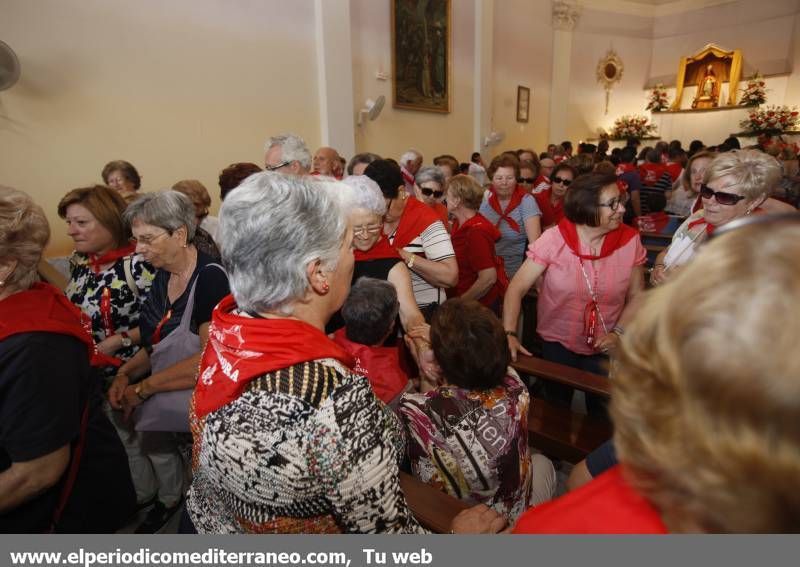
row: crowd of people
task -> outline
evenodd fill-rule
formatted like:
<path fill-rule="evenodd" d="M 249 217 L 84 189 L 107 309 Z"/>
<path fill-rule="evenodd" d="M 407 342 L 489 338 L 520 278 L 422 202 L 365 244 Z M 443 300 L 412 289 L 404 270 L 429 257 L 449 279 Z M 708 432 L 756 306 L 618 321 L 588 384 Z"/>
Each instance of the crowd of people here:
<path fill-rule="evenodd" d="M 348 161 L 330 146 L 311 152 L 299 136 L 284 133 L 267 139 L 263 166 L 237 162 L 219 172 L 220 217 L 210 216 L 211 196 L 200 180 L 184 179 L 161 191 L 142 191 L 142 177 L 128 161 L 112 161 L 101 170 L 102 183 L 67 191 L 57 208 L 74 243 L 65 290 L 39 281 L 36 274 L 51 232 L 42 209 L 22 191 L 0 187 L 0 525 L 5 532 L 114 532 L 137 518 L 136 533 L 157 533 L 179 515 L 181 533 L 425 533 L 407 504 L 399 479 L 401 470 L 470 505 L 453 520 L 452 533 L 739 532 L 800 530 L 800 503 L 791 482 L 800 475 L 800 368 L 791 355 L 794 304 L 800 297 L 799 236 L 794 170 L 775 158 L 770 139 L 743 150 L 734 137 L 713 148 L 693 142 L 687 152 L 679 141 L 639 149 L 637 139 L 611 151 L 608 144 L 553 144 L 540 154 L 526 148 L 499 153 L 485 164 L 479 153 L 464 163 L 446 153 L 430 161 L 413 148 L 394 158 L 359 152 Z M 534 342 L 544 359 L 612 378 L 611 404 L 587 394 L 584 411 L 613 420 L 614 437 L 573 470 L 566 495 L 558 498 L 557 465 L 527 443 L 532 383 L 510 366 Z M 671 222 L 677 227 L 671 244 L 650 262 L 640 235 Z M 570 387 L 547 383 L 536 394 L 559 407 L 581 406 Z M 535 317 L 536 336 L 522 336 L 522 317 Z"/>

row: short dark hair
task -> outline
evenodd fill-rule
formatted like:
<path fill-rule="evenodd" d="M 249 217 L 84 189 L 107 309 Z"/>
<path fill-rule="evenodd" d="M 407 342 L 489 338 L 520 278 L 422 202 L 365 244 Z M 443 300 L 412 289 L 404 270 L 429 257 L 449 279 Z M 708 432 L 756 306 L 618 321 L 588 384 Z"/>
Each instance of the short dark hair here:
<path fill-rule="evenodd" d="M 399 310 L 399 304 L 396 290 L 393 284 L 387 281 L 367 277 L 363 277 L 358 279 L 351 289 L 349 295 L 342 308 L 341 313 L 346 325 L 345 332 L 348 340 L 364 345 L 371 346 L 377 345 L 383 342 L 392 329 Z"/>
<path fill-rule="evenodd" d="M 385 159 L 380 159 L 374 161 L 368 165 L 363 174 L 369 177 L 378 184 L 385 198 L 394 199 L 398 197 L 400 187 L 404 186 L 404 180 L 399 165 L 392 161 Z"/>
<path fill-rule="evenodd" d="M 229 192 L 240 185 L 244 180 L 255 173 L 263 171 L 258 165 L 248 162 L 234 163 L 222 170 L 219 176 L 218 183 L 220 187 L 220 197 L 223 201 Z"/>
<path fill-rule="evenodd" d="M 358 164 L 369 164 L 382 158 L 378 154 L 367 152 L 356 154 L 351 158 L 347 165 L 346 170 L 348 175 L 353 175 L 354 167 Z"/>
<path fill-rule="evenodd" d="M 488 178 L 491 180 L 496 172 L 500 168 L 511 168 L 514 170 L 514 174 L 517 179 L 520 175 L 520 164 L 518 158 L 512 153 L 505 152 L 493 158 L 487 170 Z"/>
<path fill-rule="evenodd" d="M 135 167 L 129 162 L 122 160 L 115 160 L 106 164 L 103 169 L 101 175 L 103 180 L 106 185 L 108 184 L 108 179 L 114 171 L 119 171 L 123 177 L 133 185 L 134 189 L 138 190 L 141 185 L 141 178 Z"/>
<path fill-rule="evenodd" d="M 635 146 L 626 146 L 620 150 L 619 157 L 622 163 L 633 163 L 636 159 L 637 154 Z"/>
<path fill-rule="evenodd" d="M 476 301 L 454 298 L 443 303 L 433 316 L 430 333 L 432 346 L 437 361 L 449 383 L 458 387 L 473 390 L 486 390 L 501 384 L 510 362 L 510 355 L 506 336 L 502 323 L 489 309 Z"/>
<path fill-rule="evenodd" d="M 561 162 L 555 166 L 551 172 L 550 178 L 552 178 L 562 171 L 569 171 L 572 175 L 572 179 L 575 179 L 578 175 L 578 171 L 570 164 L 566 162 Z"/>
<path fill-rule="evenodd" d="M 594 227 L 599 225 L 599 196 L 604 187 L 615 184 L 617 180 L 616 176 L 612 174 L 592 173 L 578 176 L 571 185 L 565 196 L 564 205 L 564 214 L 567 219 L 577 225 L 585 225 Z"/>

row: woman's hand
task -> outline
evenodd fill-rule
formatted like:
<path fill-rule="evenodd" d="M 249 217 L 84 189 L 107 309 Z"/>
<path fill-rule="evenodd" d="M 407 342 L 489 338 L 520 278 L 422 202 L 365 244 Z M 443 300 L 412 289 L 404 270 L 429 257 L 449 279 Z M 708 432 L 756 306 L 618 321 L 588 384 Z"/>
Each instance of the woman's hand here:
<path fill-rule="evenodd" d="M 507 524 L 507 519 L 490 508 L 483 504 L 480 504 L 462 511 L 452 520 L 451 531 L 455 534 L 496 534 L 505 528 Z"/>
<path fill-rule="evenodd" d="M 107 394 L 110 404 L 114 409 L 118 410 L 122 409 L 122 402 L 124 391 L 129 385 L 129 377 L 123 373 L 118 373 L 115 377 L 109 389 Z"/>
<path fill-rule="evenodd" d="M 612 331 L 601 337 L 596 338 L 593 344 L 594 349 L 600 352 L 607 353 L 615 350 L 619 345 L 620 337 L 617 333 Z"/>
<path fill-rule="evenodd" d="M 512 361 L 516 362 L 518 353 L 521 353 L 528 356 L 532 356 L 532 354 L 523 347 L 515 335 L 507 334 L 507 337 L 509 349 L 511 355 Z"/>
<path fill-rule="evenodd" d="M 127 422 L 135 408 L 143 403 L 143 401 L 135 391 L 135 386 L 129 385 L 124 390 L 122 397 L 122 408 L 124 412 L 124 418 Z"/>
<path fill-rule="evenodd" d="M 97 344 L 97 348 L 100 353 L 110 356 L 119 350 L 122 346 L 121 339 L 119 335 L 112 335 L 107 337 L 99 343 Z"/>
<path fill-rule="evenodd" d="M 658 263 L 654 265 L 653 269 L 650 274 L 650 280 L 651 284 L 655 286 L 660 285 L 666 281 L 667 277 L 665 265 Z"/>

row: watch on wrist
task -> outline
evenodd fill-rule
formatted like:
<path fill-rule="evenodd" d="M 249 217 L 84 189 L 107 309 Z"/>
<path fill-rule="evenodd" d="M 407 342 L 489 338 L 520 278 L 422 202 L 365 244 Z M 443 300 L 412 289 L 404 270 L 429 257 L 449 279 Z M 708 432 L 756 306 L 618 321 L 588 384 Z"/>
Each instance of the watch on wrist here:
<path fill-rule="evenodd" d="M 132 346 L 133 342 L 128 333 L 124 331 L 122 331 L 118 334 L 122 337 L 121 342 L 122 347 L 125 348 Z"/>
<path fill-rule="evenodd" d="M 516 331 L 514 331 L 506 330 L 505 333 L 508 336 L 512 336 L 516 338 L 518 338 L 518 335 Z"/>
<path fill-rule="evenodd" d="M 410 270 L 413 266 L 416 258 L 416 255 L 412 253 L 409 259 L 406 263 L 407 266 Z"/>

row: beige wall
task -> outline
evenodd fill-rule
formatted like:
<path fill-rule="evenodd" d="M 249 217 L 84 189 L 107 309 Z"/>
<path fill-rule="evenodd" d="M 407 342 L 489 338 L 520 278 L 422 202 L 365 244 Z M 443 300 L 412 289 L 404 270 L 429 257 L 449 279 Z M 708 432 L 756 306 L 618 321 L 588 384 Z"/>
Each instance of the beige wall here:
<path fill-rule="evenodd" d="M 100 171 L 107 160 L 128 159 L 141 171 L 144 190 L 157 190 L 187 176 L 201 179 L 218 204 L 218 171 L 236 160 L 263 163 L 263 141 L 271 133 L 292 130 L 306 137 L 311 147 L 319 144 L 319 119 L 315 69 L 313 1 L 270 0 L 223 2 L 212 0 L 142 0 L 135 2 L 119 0 L 3 0 L 0 37 L 15 50 L 22 64 L 22 78 L 14 88 L 0 93 L 0 183 L 27 191 L 46 209 L 54 230 L 49 254 L 67 253 L 71 245 L 55 212 L 58 200 L 69 189 L 100 181 Z"/>
<path fill-rule="evenodd" d="M 413 147 L 421 151 L 428 163 L 436 154 L 451 153 L 464 162 L 472 151 L 473 103 L 472 97 L 474 49 L 474 2 L 470 0 L 452 0 L 452 31 L 451 112 L 447 114 L 397 109 L 392 108 L 392 82 L 375 79 L 376 72 L 382 71 L 391 76 L 391 14 L 389 1 L 351 0 L 354 96 L 355 104 L 353 116 L 368 98 L 376 99 L 380 95 L 386 96 L 386 104 L 379 118 L 356 129 L 356 152 L 369 151 L 397 159 L 404 150 Z"/>

